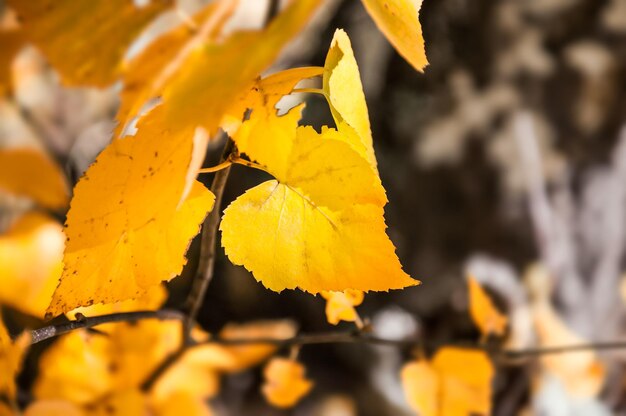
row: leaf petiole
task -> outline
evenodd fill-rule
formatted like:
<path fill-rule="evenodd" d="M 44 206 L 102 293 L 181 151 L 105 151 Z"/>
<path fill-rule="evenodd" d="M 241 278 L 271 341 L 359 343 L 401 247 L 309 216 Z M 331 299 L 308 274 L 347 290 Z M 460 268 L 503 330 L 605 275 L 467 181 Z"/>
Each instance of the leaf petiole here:
<path fill-rule="evenodd" d="M 317 88 L 296 88 L 291 91 L 291 93 L 309 93 L 318 94 L 322 95 L 326 97 L 326 93 L 324 90 Z"/>
<path fill-rule="evenodd" d="M 198 172 L 201 173 L 211 173 L 219 171 L 228 167 L 232 165 L 232 161 L 228 160 L 225 161 L 213 167 L 200 169 Z"/>

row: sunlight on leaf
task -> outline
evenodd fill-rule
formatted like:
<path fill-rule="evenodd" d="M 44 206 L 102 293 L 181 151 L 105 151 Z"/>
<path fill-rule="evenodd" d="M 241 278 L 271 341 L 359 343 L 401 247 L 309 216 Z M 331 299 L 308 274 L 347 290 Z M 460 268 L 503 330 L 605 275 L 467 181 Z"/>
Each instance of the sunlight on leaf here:
<path fill-rule="evenodd" d="M 419 19 L 419 11 L 422 4 L 422 0 L 362 0 L 366 9 L 379 28 L 396 49 L 417 71 L 422 72 L 428 64 L 425 48 L 425 44 Z"/>
<path fill-rule="evenodd" d="M 35 149 L 21 148 L 17 149 L 0 149 L 0 190 L 20 196 L 29 198 L 43 207 L 53 209 L 62 209 L 66 207 L 69 199 L 68 190 L 64 174 L 58 166 L 39 151 Z"/>
<path fill-rule="evenodd" d="M 377 164 L 374 152 L 368 111 L 358 68 L 352 49 L 350 40 L 344 30 L 338 29 L 335 33 L 328 52 L 324 68 L 323 88 L 328 98 L 332 114 L 338 129 L 347 142 L 375 168 Z"/>
<path fill-rule="evenodd" d="M 354 307 L 359 305 L 363 302 L 364 296 L 363 291 L 348 290 L 341 292 L 321 292 L 322 297 L 327 300 L 325 312 L 328 322 L 336 326 L 341 321 L 346 321 L 353 322 L 358 319 L 358 315 Z"/>
<path fill-rule="evenodd" d="M 205 146 L 194 146 L 194 131 L 190 129 L 172 131 L 162 125 L 162 107 L 158 107 L 140 121 L 138 135 L 115 141 L 102 152 L 77 185 L 67 220 L 67 239 L 64 259 L 65 269 L 48 311 L 52 315 L 97 303 L 112 303 L 141 296 L 151 287 L 178 275 L 186 261 L 185 255 L 191 239 L 198 233 L 200 224 L 213 205 L 214 197 L 201 183 L 189 180 L 189 170 L 199 166 L 191 166 L 195 151 L 204 154 Z M 184 199 L 184 192 L 191 184 L 191 193 Z"/>
<path fill-rule="evenodd" d="M 40 49 L 59 73 L 64 83 L 68 85 L 91 85 L 105 88 L 120 76 L 122 59 L 128 47 L 145 26 L 156 16 L 172 4 L 172 0 L 154 0 L 144 7 L 138 8 L 133 0 L 111 0 L 95 2 L 80 0 L 8 0 L 7 3 L 16 11 L 22 25 L 24 36 Z"/>
<path fill-rule="evenodd" d="M 494 369 L 486 353 L 482 351 L 447 347 L 439 349 L 431 361 L 419 360 L 406 364 L 401 371 L 401 377 L 405 394 L 411 408 L 423 416 L 452 416 L 489 415 L 491 407 L 491 384 L 494 374 Z"/>
<path fill-rule="evenodd" d="M 62 400 L 39 400 L 29 405 L 25 411 L 23 416 L 83 416 L 84 414 L 80 407 L 70 402 Z"/>
<path fill-rule="evenodd" d="M 309 380 L 305 378 L 305 367 L 297 361 L 284 358 L 276 357 L 271 360 L 266 366 L 263 373 L 265 381 L 261 391 L 269 403 L 276 407 L 283 408 L 292 407 L 313 388 L 313 383 Z"/>
<path fill-rule="evenodd" d="M 467 276 L 469 299 L 469 311 L 472 319 L 483 335 L 488 335 L 493 334 L 499 336 L 504 336 L 507 324 L 507 317 L 499 312 L 495 307 L 487 294 L 473 276 Z"/>
<path fill-rule="evenodd" d="M 63 266 L 62 262 L 64 242 L 64 237 L 61 225 L 46 215 L 38 212 L 30 212 L 19 218 L 0 238 L 0 285 L 2 289 L 0 293 L 0 302 L 7 304 L 19 310 L 37 317 L 42 318 L 60 278 Z"/>
<path fill-rule="evenodd" d="M 167 83 L 163 93 L 164 104 L 168 109 L 168 120 L 175 126 L 191 124 L 203 126 L 210 134 L 214 134 L 222 119 L 236 99 L 253 85 L 255 78 L 275 60 L 282 49 L 304 26 L 321 3 L 320 0 L 292 0 L 283 12 L 273 19 L 265 30 L 258 31 L 236 32 L 221 43 L 207 43 L 191 53 L 179 70 Z"/>
<path fill-rule="evenodd" d="M 18 51 L 24 46 L 24 40 L 22 32 L 19 30 L 5 30 L 0 27 L 0 45 L 3 45 L 0 49 L 0 96 L 1 96 L 10 92 L 12 87 L 12 75 L 11 70 L 12 66 L 12 62 Z M 2 16 L 0 12 L 0 18 Z"/>

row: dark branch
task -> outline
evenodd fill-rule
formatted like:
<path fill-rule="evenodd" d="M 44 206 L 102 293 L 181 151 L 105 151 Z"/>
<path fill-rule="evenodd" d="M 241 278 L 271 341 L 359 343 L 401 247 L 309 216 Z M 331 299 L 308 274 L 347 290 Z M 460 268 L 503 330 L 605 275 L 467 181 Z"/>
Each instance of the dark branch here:
<path fill-rule="evenodd" d="M 191 290 L 187 299 L 185 310 L 189 312 L 184 322 L 184 342 L 188 343 L 191 330 L 194 325 L 209 285 L 213 277 L 215 264 L 216 248 L 216 243 L 221 210 L 221 204 L 224 191 L 230 171 L 230 167 L 228 167 L 216 172 L 211 186 L 211 190 L 215 196 L 215 200 L 214 207 L 205 220 L 202 227 L 201 244 L 198 268 L 192 284 Z M 223 150 L 220 163 L 228 159 L 235 148 L 233 141 L 229 138 Z"/>
<path fill-rule="evenodd" d="M 172 310 L 159 310 L 157 311 L 143 311 L 116 313 L 91 317 L 81 317 L 73 321 L 61 324 L 48 326 L 30 331 L 31 343 L 34 344 L 78 329 L 89 328 L 102 324 L 118 322 L 129 322 L 148 319 L 171 320 L 180 320 L 184 319 L 184 315 L 178 311 Z"/>

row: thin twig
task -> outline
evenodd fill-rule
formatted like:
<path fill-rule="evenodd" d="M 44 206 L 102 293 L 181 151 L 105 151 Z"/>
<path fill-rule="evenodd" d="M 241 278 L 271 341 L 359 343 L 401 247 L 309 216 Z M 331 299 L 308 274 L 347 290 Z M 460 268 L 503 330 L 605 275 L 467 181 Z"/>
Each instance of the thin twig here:
<path fill-rule="evenodd" d="M 220 218 L 220 208 L 225 187 L 230 171 L 230 165 L 225 168 L 216 172 L 211 186 L 211 190 L 215 196 L 215 203 L 213 208 L 205 220 L 202 229 L 201 244 L 198 267 L 193 281 L 192 288 L 187 299 L 185 309 L 189 312 L 184 322 L 184 342 L 189 343 L 190 333 L 194 325 L 207 289 L 214 273 L 217 235 Z M 235 147 L 233 141 L 229 138 L 223 150 L 220 163 L 228 160 Z"/>
<path fill-rule="evenodd" d="M 82 317 L 66 323 L 48 326 L 30 331 L 31 343 L 34 344 L 78 329 L 89 328 L 107 323 L 122 322 L 129 322 L 148 319 L 171 320 L 181 320 L 185 317 L 181 312 L 173 310 L 159 310 L 157 311 L 143 311 L 115 313 L 105 315 L 90 317 Z"/>

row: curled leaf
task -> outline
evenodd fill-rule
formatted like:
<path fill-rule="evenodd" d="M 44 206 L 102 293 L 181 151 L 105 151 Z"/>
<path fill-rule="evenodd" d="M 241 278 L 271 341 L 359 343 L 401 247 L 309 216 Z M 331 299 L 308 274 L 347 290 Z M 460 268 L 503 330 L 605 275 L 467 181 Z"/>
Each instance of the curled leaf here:
<path fill-rule="evenodd" d="M 488 335 L 493 334 L 499 336 L 504 336 L 507 324 L 507 317 L 503 315 L 496 309 L 491 300 L 474 277 L 468 276 L 467 280 L 468 284 L 469 298 L 469 308 L 470 314 L 474 322 L 478 327 L 483 335 Z"/>

